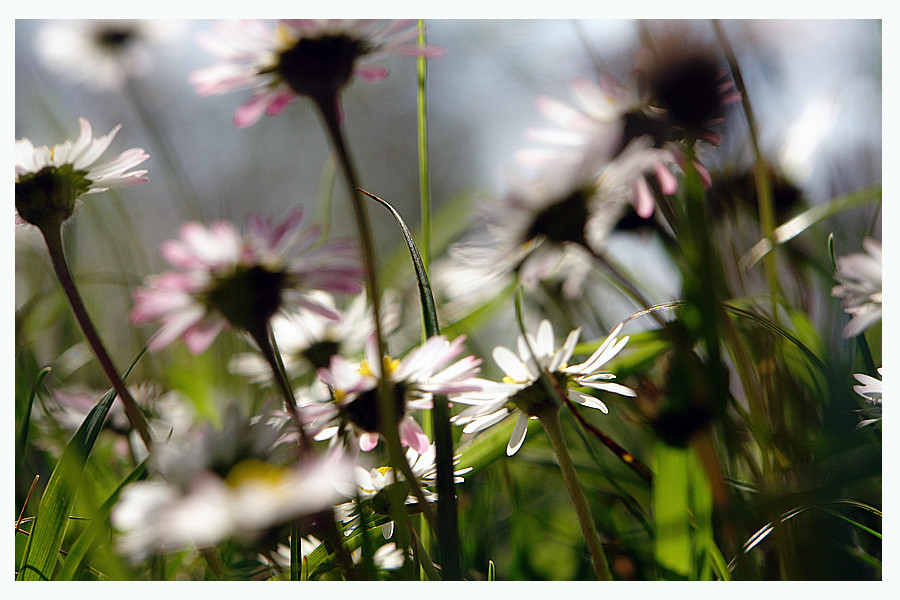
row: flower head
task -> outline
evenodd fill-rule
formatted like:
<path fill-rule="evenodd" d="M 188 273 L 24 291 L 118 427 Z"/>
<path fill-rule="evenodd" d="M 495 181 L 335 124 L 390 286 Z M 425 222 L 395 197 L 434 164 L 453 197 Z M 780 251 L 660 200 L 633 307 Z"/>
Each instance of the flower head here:
<path fill-rule="evenodd" d="M 365 341 L 374 328 L 371 308 L 364 293 L 354 297 L 344 311 L 338 308 L 332 295 L 316 289 L 307 296 L 340 316 L 338 320 L 315 311 L 301 310 L 294 313 L 279 313 L 272 318 L 271 327 L 287 373 L 293 377 L 329 365 L 331 356 L 338 354 L 353 357 L 362 355 Z M 271 381 L 271 369 L 265 359 L 257 353 L 241 353 L 232 358 L 228 366 L 231 371 L 248 377 L 255 382 Z M 389 333 L 397 326 L 399 319 L 399 305 L 387 299 L 382 305 L 382 325 L 385 333 Z"/>
<path fill-rule="evenodd" d="M 390 384 L 401 443 L 423 454 L 428 449 L 429 439 L 408 411 L 432 408 L 432 394 L 452 395 L 479 389 L 473 378 L 478 371 L 481 360 L 471 355 L 449 364 L 462 353 L 464 340 L 463 335 L 450 342 L 443 336 L 434 336 L 399 360 L 386 356 L 379 361 L 374 336 L 370 336 L 366 349 L 367 359 L 359 363 L 352 363 L 340 355 L 332 356 L 329 368 L 318 370 L 319 379 L 333 390 L 334 402 L 328 401 L 321 406 L 321 415 L 307 409 L 307 414 L 316 416 L 319 438 L 336 436 L 341 420 L 349 422 L 358 433 L 360 450 L 371 451 L 377 444 L 382 427 L 376 388 L 383 367 Z"/>
<path fill-rule="evenodd" d="M 832 295 L 842 298 L 843 311 L 853 316 L 843 330 L 843 337 L 848 338 L 857 336 L 882 318 L 882 251 L 881 242 L 867 237 L 862 243 L 866 253 L 854 253 L 837 259 L 837 274 L 840 284 L 833 288 Z"/>
<path fill-rule="evenodd" d="M 104 91 L 121 89 L 130 75 L 142 73 L 151 65 L 151 47 L 175 38 L 184 28 L 184 22 L 176 20 L 168 21 L 145 19 L 128 20 L 118 19 L 100 19 L 96 20 L 68 20 L 49 23 L 38 32 L 36 43 L 38 54 L 46 67 L 64 76 Z"/>
<path fill-rule="evenodd" d="M 539 325 L 536 337 L 520 335 L 517 343 L 518 355 L 504 346 L 496 346 L 492 354 L 495 362 L 506 374 L 502 382 L 480 380 L 482 391 L 454 396 L 453 402 L 471 405 L 451 419 L 455 424 L 464 425 L 463 433 L 474 433 L 497 423 L 513 412 L 520 411 L 507 448 L 507 455 L 514 455 L 524 442 L 528 419 L 552 402 L 538 382 L 542 372 L 553 376 L 570 401 L 607 413 L 608 409 L 600 399 L 574 388 L 585 387 L 627 396 L 635 396 L 635 392 L 625 386 L 610 381 L 615 375 L 600 370 L 602 366 L 618 354 L 628 341 L 628 335 L 621 339 L 616 338 L 623 324 L 617 326 L 586 361 L 575 365 L 567 364 L 573 353 L 580 334 L 580 328 L 569 333 L 562 347 L 555 346 L 552 324 L 545 319 Z"/>
<path fill-rule="evenodd" d="M 857 385 L 853 387 L 855 392 L 867 401 L 867 406 L 860 411 L 866 418 L 857 425 L 857 429 L 870 425 L 880 423 L 882 419 L 883 367 L 877 369 L 879 377 L 877 379 L 866 374 L 853 374 L 853 376 L 861 385 Z"/>
<path fill-rule="evenodd" d="M 161 349 L 181 336 L 192 353 L 204 352 L 222 329 L 234 326 L 249 332 L 254 336 L 263 334 L 271 318 L 280 310 L 307 309 L 336 320 L 340 316 L 311 292 L 319 290 L 348 294 L 359 293 L 361 273 L 354 244 L 347 240 L 333 240 L 320 247 L 313 247 L 322 233 L 319 227 L 302 227 L 302 210 L 293 210 L 281 224 L 259 217 L 250 219 L 247 233 L 242 236 L 230 222 L 220 221 L 208 227 L 195 222 L 185 223 L 180 230 L 181 239 L 164 242 L 161 247 L 162 256 L 177 269 L 148 277 L 143 286 L 132 291 L 135 305 L 129 316 L 135 325 L 160 320 L 163 326 L 148 344 L 152 352 Z"/>
<path fill-rule="evenodd" d="M 190 79 L 197 93 L 202 96 L 221 94 L 237 90 L 252 90 L 251 97 L 239 107 L 234 116 L 234 122 L 239 128 L 254 124 L 263 114 L 278 115 L 301 95 L 329 101 L 356 75 L 368 81 L 382 80 L 389 73 L 385 68 L 370 62 L 390 54 L 436 57 L 441 53 L 434 47 L 418 47 L 415 43 L 416 32 L 415 21 L 383 21 L 327 19 L 289 19 L 279 21 L 277 26 L 254 20 L 220 22 L 214 25 L 215 33 L 198 35 L 198 42 L 222 60 L 220 64 L 194 72 Z"/>
<path fill-rule="evenodd" d="M 282 432 L 282 427 L 263 420 L 247 421 L 235 411 L 227 411 L 221 429 L 204 426 L 193 429 L 181 438 L 178 444 L 164 443 L 155 448 L 152 465 L 154 473 L 148 480 L 131 484 L 124 489 L 120 500 L 111 513 L 112 524 L 121 533 L 117 543 L 120 552 L 137 562 L 153 553 L 179 550 L 187 546 L 208 547 L 230 537 L 252 542 L 268 529 L 329 507 L 341 498 L 339 490 L 353 484 L 352 461 L 335 449 L 320 457 L 307 457 L 296 465 L 283 465 L 271 459 L 273 450 Z"/>
<path fill-rule="evenodd" d="M 335 513 L 348 526 L 353 527 L 358 514 L 356 500 L 369 501 L 375 511 L 388 514 L 387 501 L 383 496 L 384 490 L 396 484 L 402 484 L 406 492 L 405 504 L 415 504 L 419 501 L 404 480 L 402 473 L 398 476 L 393 467 L 385 466 L 369 469 L 357 464 L 355 468 L 356 486 L 352 489 L 347 489 L 344 493 L 351 501 L 335 506 Z M 437 495 L 427 488 L 436 486 L 437 471 L 436 462 L 436 445 L 432 443 L 423 454 L 412 448 L 407 448 L 405 457 L 417 482 L 421 486 L 424 499 L 428 502 L 436 502 Z M 472 467 L 454 469 L 454 482 L 461 484 L 464 480 L 462 476 L 472 471 Z M 393 532 L 393 520 L 381 526 L 384 538 L 389 539 Z M 460 456 L 454 456 L 454 467 L 460 462 Z"/>
<path fill-rule="evenodd" d="M 146 183 L 146 170 L 128 171 L 150 158 L 141 148 L 132 148 L 103 163 L 95 164 L 110 145 L 122 126 L 117 124 L 107 135 L 93 139 L 91 125 L 87 119 L 79 118 L 79 134 L 75 141 L 67 140 L 51 147 L 45 146 L 36 147 L 27 137 L 15 141 L 15 166 L 16 224 L 30 223 L 39 226 L 60 224 L 73 214 L 81 196 L 105 191 L 109 189 L 125 187 Z"/>

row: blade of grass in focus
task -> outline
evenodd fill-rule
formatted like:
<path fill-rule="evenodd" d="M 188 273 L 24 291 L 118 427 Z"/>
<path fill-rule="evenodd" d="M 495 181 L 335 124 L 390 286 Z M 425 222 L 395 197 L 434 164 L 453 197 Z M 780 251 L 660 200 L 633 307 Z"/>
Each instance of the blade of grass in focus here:
<path fill-rule="evenodd" d="M 67 446 L 52 473 L 42 496 L 16 580 L 47 580 L 52 577 L 77 491 L 77 483 L 109 411 L 117 396 L 114 390 L 109 390 L 89 413 Z M 142 349 L 122 378 L 127 377 L 144 353 Z"/>

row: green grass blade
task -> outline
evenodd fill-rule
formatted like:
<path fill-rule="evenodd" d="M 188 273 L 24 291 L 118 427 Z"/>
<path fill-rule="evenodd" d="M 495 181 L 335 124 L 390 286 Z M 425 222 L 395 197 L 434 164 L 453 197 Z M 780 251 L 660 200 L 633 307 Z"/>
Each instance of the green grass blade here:
<path fill-rule="evenodd" d="M 661 442 L 657 444 L 655 475 L 652 493 L 652 512 L 656 530 L 655 541 L 655 554 L 658 564 L 676 577 L 680 576 L 686 579 L 690 577 L 693 569 L 693 561 L 689 511 L 689 494 L 690 468 L 688 450 L 674 447 Z"/>
<path fill-rule="evenodd" d="M 828 218 L 851 208 L 881 200 L 882 190 L 880 185 L 867 187 L 845 195 L 837 197 L 826 203 L 817 205 L 786 222 L 774 230 L 774 237 L 776 244 L 782 244 L 794 238 L 811 226 Z M 746 269 L 752 267 L 772 250 L 772 245 L 768 239 L 762 239 L 741 259 L 741 266 Z"/>
<path fill-rule="evenodd" d="M 86 458 L 96 439 L 116 395 L 115 391 L 109 390 L 93 408 L 67 446 L 53 472 L 42 496 L 17 577 L 18 580 L 47 580 L 51 578 L 65 533 L 75 496 L 76 484 L 83 470 Z"/>
<path fill-rule="evenodd" d="M 72 545 L 58 572 L 53 576 L 54 580 L 70 581 L 74 578 L 86 555 L 93 545 L 96 539 L 108 526 L 108 518 L 112 508 L 118 500 L 121 490 L 127 485 L 144 477 L 147 471 L 148 461 L 144 460 L 121 482 L 97 511 L 90 526 L 83 531 Z"/>
<path fill-rule="evenodd" d="M 459 530 L 453 470 L 453 440 L 450 425 L 450 411 L 446 396 L 433 395 L 432 424 L 436 448 L 437 486 L 438 499 L 437 503 L 438 539 L 444 578 L 448 580 L 457 580 L 461 578 Z M 415 271 L 419 290 L 424 328 L 426 337 L 440 335 L 440 330 L 433 295 L 424 264 L 409 229 L 399 213 L 387 202 L 367 192 L 359 190 L 387 208 L 397 221 L 408 247 Z"/>
<path fill-rule="evenodd" d="M 52 473 L 40 502 L 17 576 L 17 580 L 50 580 L 57 561 L 82 471 L 113 402 L 117 396 L 115 390 L 109 390 L 91 410 L 67 446 Z M 139 354 L 126 373 L 125 378 L 144 354 L 145 348 Z"/>
<path fill-rule="evenodd" d="M 24 453 L 26 446 L 30 425 L 30 421 L 33 404 L 42 383 L 51 370 L 50 367 L 44 367 L 37 375 L 25 405 L 18 435 L 16 439 L 16 446 L 15 455 L 16 465 L 21 467 L 21 461 L 24 461 Z"/>

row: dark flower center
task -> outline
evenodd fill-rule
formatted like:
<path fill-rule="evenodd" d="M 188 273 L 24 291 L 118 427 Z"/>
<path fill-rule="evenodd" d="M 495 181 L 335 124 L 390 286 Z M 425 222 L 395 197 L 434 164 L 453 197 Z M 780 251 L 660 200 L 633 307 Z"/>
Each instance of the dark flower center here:
<path fill-rule="evenodd" d="M 325 35 L 313 38 L 302 38 L 292 47 L 280 53 L 275 71 L 299 95 L 318 97 L 334 94 L 349 82 L 356 58 L 372 50 L 365 41 L 340 35 Z"/>
<path fill-rule="evenodd" d="M 39 226 L 53 224 L 60 224 L 73 214 L 76 200 L 90 189 L 91 181 L 86 178 L 87 171 L 77 170 L 70 164 L 58 166 L 47 166 L 35 173 L 26 174 L 19 177 L 15 185 L 15 206 L 20 217 L 29 223 Z"/>
<path fill-rule="evenodd" d="M 647 135 L 652 136 L 654 147 L 660 147 L 667 141 L 674 138 L 671 134 L 671 128 L 668 122 L 662 115 L 650 113 L 643 110 L 634 110 L 624 115 L 624 125 L 621 144 L 618 151 L 620 152 L 634 139 Z"/>
<path fill-rule="evenodd" d="M 548 206 L 538 213 L 526 232 L 526 241 L 542 236 L 555 243 L 574 242 L 588 248 L 584 232 L 589 215 L 588 202 L 594 191 L 592 187 L 588 186 L 576 190 L 567 196 Z"/>
<path fill-rule="evenodd" d="M 315 368 L 329 368 L 331 357 L 339 353 L 339 343 L 331 340 L 323 340 L 313 344 L 299 353 L 304 358 Z"/>
<path fill-rule="evenodd" d="M 346 418 L 361 429 L 371 433 L 377 433 L 381 431 L 381 421 L 377 395 L 377 389 L 372 389 L 361 394 L 351 402 L 344 406 L 342 410 Z M 406 397 L 407 387 L 403 382 L 391 384 L 395 414 L 398 421 L 405 415 Z"/>
<path fill-rule="evenodd" d="M 104 27 L 95 32 L 95 38 L 97 43 L 101 46 L 110 50 L 118 50 L 122 48 L 132 41 L 136 37 L 134 29 L 123 27 L 116 27 Z"/>
<path fill-rule="evenodd" d="M 544 411 L 552 409 L 560 404 L 556 397 L 549 396 L 546 390 L 540 382 L 536 381 L 527 387 L 521 390 L 511 397 L 510 401 L 523 412 L 531 416 L 540 416 Z M 561 390 L 566 391 L 571 377 L 563 372 L 558 371 L 553 374 Z"/>
<path fill-rule="evenodd" d="M 699 52 L 691 54 L 682 54 L 663 61 L 657 68 L 649 83 L 660 106 L 668 111 L 670 117 L 676 125 L 695 131 L 705 129 L 711 120 L 721 116 L 723 108 L 720 90 L 720 68 L 712 56 Z"/>
<path fill-rule="evenodd" d="M 271 271 L 259 265 L 249 267 L 239 266 L 227 275 L 215 277 L 212 285 L 205 298 L 205 303 L 208 308 L 219 311 L 233 326 L 254 332 L 265 326 L 281 305 L 281 293 L 285 286 L 287 277 L 283 271 Z"/>

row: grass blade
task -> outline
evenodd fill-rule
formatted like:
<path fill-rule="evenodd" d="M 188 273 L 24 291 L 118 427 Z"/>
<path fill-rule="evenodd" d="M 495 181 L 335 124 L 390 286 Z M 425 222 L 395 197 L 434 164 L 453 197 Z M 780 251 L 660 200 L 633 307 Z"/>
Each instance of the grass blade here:
<path fill-rule="evenodd" d="M 16 442 L 15 458 L 17 466 L 22 466 L 22 461 L 24 461 L 24 453 L 27 441 L 30 425 L 30 421 L 33 404 L 42 383 L 51 370 L 50 367 L 46 367 L 38 373 L 26 402 L 20 427 Z"/>
<path fill-rule="evenodd" d="M 848 209 L 881 200 L 882 191 L 879 185 L 864 188 L 843 196 L 839 196 L 824 204 L 817 205 L 786 222 L 774 230 L 775 244 L 782 244 L 792 239 L 813 225 Z M 748 269 L 753 266 L 773 249 L 769 239 L 762 239 L 740 260 L 742 268 Z"/>
<path fill-rule="evenodd" d="M 51 476 L 40 503 L 17 576 L 17 580 L 50 580 L 65 533 L 76 492 L 75 483 L 80 476 L 87 458 L 112 404 L 116 397 L 115 391 L 110 390 L 101 399 L 88 415 L 64 451 Z"/>
<path fill-rule="evenodd" d="M 40 502 L 17 575 L 17 580 L 50 580 L 57 561 L 82 471 L 108 413 L 117 396 L 115 390 L 109 390 L 91 410 L 67 446 L 52 473 Z M 124 375 L 127 376 L 144 353 L 143 349 Z"/>
<path fill-rule="evenodd" d="M 435 395 L 433 399 L 432 422 L 436 447 L 438 538 L 443 575 L 446 580 L 457 580 L 461 578 L 460 563 L 460 547 L 458 527 L 458 518 L 453 470 L 453 439 L 449 421 L 450 415 L 449 405 L 445 396 Z M 361 189 L 360 191 L 375 200 L 388 209 L 397 221 L 408 247 L 415 271 L 419 290 L 424 329 L 426 337 L 440 335 L 440 330 L 433 295 L 424 264 L 409 229 L 399 213 L 387 202 Z"/>
<path fill-rule="evenodd" d="M 60 570 L 51 578 L 55 580 L 69 581 L 73 579 L 82 563 L 87 553 L 94 544 L 95 539 L 108 527 L 108 518 L 111 510 L 118 500 L 121 490 L 127 485 L 144 477 L 147 471 L 148 461 L 144 460 L 121 482 L 96 512 L 92 523 L 79 536 L 68 551 L 68 555 L 62 564 Z"/>
<path fill-rule="evenodd" d="M 670 446 L 661 442 L 657 444 L 655 475 L 652 493 L 652 511 L 656 529 L 655 542 L 655 555 L 660 566 L 676 575 L 686 579 L 691 576 L 693 564 L 691 535 L 689 513 L 689 494 L 690 470 L 688 450 Z"/>

